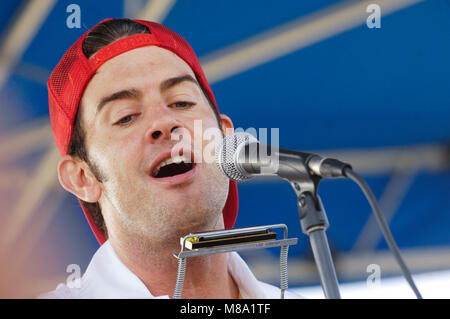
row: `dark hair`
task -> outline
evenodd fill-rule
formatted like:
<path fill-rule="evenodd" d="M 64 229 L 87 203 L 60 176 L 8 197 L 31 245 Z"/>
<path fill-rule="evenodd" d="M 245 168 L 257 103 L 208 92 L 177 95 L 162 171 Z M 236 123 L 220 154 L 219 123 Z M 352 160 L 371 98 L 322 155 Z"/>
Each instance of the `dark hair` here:
<path fill-rule="evenodd" d="M 92 57 L 97 52 L 108 45 L 122 38 L 143 33 L 151 33 L 147 27 L 136 22 L 126 19 L 113 19 L 100 24 L 88 33 L 82 45 L 83 52 L 88 59 Z"/>
<path fill-rule="evenodd" d="M 110 44 L 122 38 L 143 33 L 151 33 L 147 27 L 129 19 L 113 19 L 100 24 L 88 33 L 82 45 L 83 52 L 88 59 L 100 50 Z M 74 129 L 68 152 L 69 155 L 76 156 L 87 163 L 97 180 L 102 181 L 104 178 L 96 165 L 90 161 L 85 144 L 85 132 L 81 123 L 80 106 L 78 109 L 74 122 Z M 82 205 L 88 210 L 97 226 L 107 235 L 107 229 L 101 211 L 100 203 L 90 203 L 81 200 Z M 197 79 L 199 85 L 213 110 L 220 129 L 223 131 L 220 116 L 214 104 L 203 86 Z"/>

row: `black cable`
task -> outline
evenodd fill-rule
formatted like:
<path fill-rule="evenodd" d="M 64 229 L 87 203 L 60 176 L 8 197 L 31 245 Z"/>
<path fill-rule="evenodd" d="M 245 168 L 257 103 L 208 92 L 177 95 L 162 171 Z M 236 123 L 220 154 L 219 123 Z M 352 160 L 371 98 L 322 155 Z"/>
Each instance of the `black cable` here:
<path fill-rule="evenodd" d="M 398 263 L 402 271 L 405 278 L 418 299 L 422 299 L 422 297 L 414 282 L 410 272 L 403 259 L 400 253 L 400 251 L 391 233 L 388 225 L 382 213 L 381 212 L 374 195 L 364 179 L 357 174 L 350 168 L 346 167 L 343 172 L 345 176 L 346 176 L 355 182 L 361 189 L 365 195 L 371 207 L 383 234 L 386 241 L 390 249 Z"/>

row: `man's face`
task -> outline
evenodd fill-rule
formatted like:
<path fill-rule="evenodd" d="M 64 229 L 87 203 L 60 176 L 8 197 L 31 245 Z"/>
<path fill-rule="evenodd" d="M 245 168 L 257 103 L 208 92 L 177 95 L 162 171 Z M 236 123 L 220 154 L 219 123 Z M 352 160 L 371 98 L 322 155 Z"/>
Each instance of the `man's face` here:
<path fill-rule="evenodd" d="M 87 86 L 81 101 L 81 118 L 86 136 L 85 145 L 90 159 L 100 171 L 103 177 L 100 202 L 110 238 L 118 231 L 125 232 L 129 235 L 139 235 L 154 240 L 161 240 L 185 234 L 195 229 L 222 227 L 221 213 L 227 197 L 229 181 L 219 171 L 214 163 L 202 161 L 194 164 L 193 168 L 182 174 L 166 177 L 168 172 L 161 169 L 161 175 L 151 176 L 157 172 L 156 167 L 164 160 L 170 158 L 173 146 L 179 142 L 171 139 L 171 132 L 189 132 L 192 138 L 183 154 L 189 157 L 198 156 L 203 150 L 194 148 L 194 120 L 201 120 L 202 131 L 211 128 L 218 128 L 217 118 L 197 82 L 194 73 L 183 60 L 170 51 L 154 46 L 149 46 L 129 51 L 114 58 L 102 65 Z M 206 146 L 211 141 L 203 140 L 202 147 Z M 189 146 L 194 153 L 189 153 Z"/>

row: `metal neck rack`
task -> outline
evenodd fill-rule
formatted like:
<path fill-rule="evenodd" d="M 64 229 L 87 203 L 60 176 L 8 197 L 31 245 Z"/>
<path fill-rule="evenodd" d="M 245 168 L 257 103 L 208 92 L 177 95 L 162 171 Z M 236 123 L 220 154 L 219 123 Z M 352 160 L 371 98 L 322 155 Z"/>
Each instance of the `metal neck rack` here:
<path fill-rule="evenodd" d="M 186 258 L 197 256 L 209 255 L 237 251 L 241 251 L 264 248 L 281 247 L 280 254 L 280 287 L 281 293 L 280 298 L 284 300 L 284 294 L 288 287 L 287 261 L 288 255 L 288 246 L 297 244 L 298 240 L 297 238 L 287 238 L 288 230 L 286 224 L 274 224 L 276 225 L 258 226 L 236 229 L 232 229 L 220 231 L 189 234 L 183 237 L 181 243 L 181 251 L 177 254 L 173 254 L 178 260 L 178 271 L 176 285 L 173 297 L 173 299 L 180 299 L 182 293 L 186 268 Z M 213 233 L 218 235 L 237 234 L 241 231 L 248 231 L 252 230 L 257 231 L 274 229 L 276 228 L 283 228 L 283 239 L 277 240 L 271 240 L 248 243 L 197 249 L 191 250 L 185 250 L 186 239 L 208 235 Z"/>

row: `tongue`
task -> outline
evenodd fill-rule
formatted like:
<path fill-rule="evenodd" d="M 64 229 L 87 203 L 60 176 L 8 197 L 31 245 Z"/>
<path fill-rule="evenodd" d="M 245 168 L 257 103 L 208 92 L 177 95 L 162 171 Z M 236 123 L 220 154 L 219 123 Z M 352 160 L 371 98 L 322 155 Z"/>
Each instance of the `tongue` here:
<path fill-rule="evenodd" d="M 192 163 L 186 163 L 182 162 L 180 163 L 173 163 L 165 166 L 160 169 L 159 173 L 154 177 L 159 178 L 160 178 L 178 175 L 186 172 L 192 169 Z"/>

